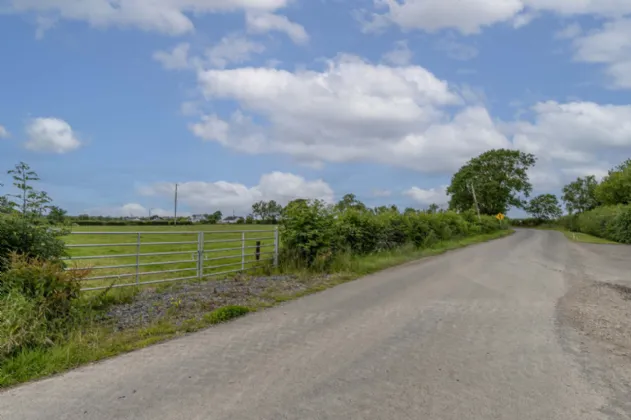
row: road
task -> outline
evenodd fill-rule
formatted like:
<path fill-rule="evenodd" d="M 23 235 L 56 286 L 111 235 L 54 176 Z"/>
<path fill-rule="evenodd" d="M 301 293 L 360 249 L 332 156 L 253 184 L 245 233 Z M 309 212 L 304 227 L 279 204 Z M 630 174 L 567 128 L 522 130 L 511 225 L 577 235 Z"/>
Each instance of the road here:
<path fill-rule="evenodd" d="M 607 261 L 608 253 L 566 240 L 559 232 L 522 230 L 509 237 L 401 266 L 207 330 L 8 391 L 0 394 L 0 418 L 13 420 L 64 419 L 188 419 L 297 419 L 532 420 L 631 419 L 629 355 L 607 344 L 605 339 L 581 330 L 589 322 L 579 306 L 588 305 L 595 275 L 602 271 L 609 282 L 625 281 L 625 263 Z M 618 254 L 631 253 L 627 247 L 615 249 Z"/>

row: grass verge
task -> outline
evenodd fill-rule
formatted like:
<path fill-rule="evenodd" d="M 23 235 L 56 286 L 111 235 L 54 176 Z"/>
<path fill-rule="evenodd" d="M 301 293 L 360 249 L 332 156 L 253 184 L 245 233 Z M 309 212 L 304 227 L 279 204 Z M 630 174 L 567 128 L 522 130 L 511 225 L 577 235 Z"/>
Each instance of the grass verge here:
<path fill-rule="evenodd" d="M 314 274 L 301 276 L 304 287 L 289 293 L 271 288 L 259 296 L 249 297 L 247 305 L 227 305 L 209 312 L 201 313 L 184 320 L 175 316 L 160 319 L 147 326 L 118 331 L 110 325 L 104 324 L 94 321 L 73 332 L 66 341 L 46 348 L 26 349 L 10 358 L 0 361 L 0 389 L 28 381 L 59 373 L 86 364 L 144 347 L 192 332 L 245 315 L 250 312 L 267 308 L 283 302 L 321 291 L 326 289 L 384 269 L 422 258 L 439 254 L 455 249 L 507 236 L 513 233 L 512 229 L 497 232 L 438 243 L 430 248 L 421 250 L 407 247 L 363 257 L 351 257 L 339 262 L 336 274 L 325 276 Z"/>
<path fill-rule="evenodd" d="M 619 244 L 616 242 L 612 241 L 587 234 L 584 233 L 572 232 L 566 229 L 559 227 L 537 227 L 537 229 L 542 230 L 553 230 L 561 232 L 570 240 L 577 242 L 583 243 L 604 244 Z"/>

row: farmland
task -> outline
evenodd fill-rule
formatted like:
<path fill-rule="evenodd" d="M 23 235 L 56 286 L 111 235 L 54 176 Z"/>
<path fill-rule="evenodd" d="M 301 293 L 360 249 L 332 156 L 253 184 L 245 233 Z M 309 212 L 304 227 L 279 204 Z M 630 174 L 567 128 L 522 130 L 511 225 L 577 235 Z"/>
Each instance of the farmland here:
<path fill-rule="evenodd" d="M 240 225 L 156 226 L 100 226 L 74 227 L 71 234 L 63 238 L 68 246 L 68 252 L 71 258 L 68 263 L 68 269 L 93 268 L 90 277 L 102 277 L 94 280 L 86 280 L 85 288 L 119 287 L 140 282 L 161 282 L 171 279 L 197 278 L 197 257 L 199 232 L 203 232 L 204 266 L 204 276 L 212 275 L 254 266 L 256 262 L 255 252 L 257 242 L 260 242 L 260 264 L 272 259 L 274 250 L 274 225 Z M 91 255 L 99 258 L 88 259 Z"/>

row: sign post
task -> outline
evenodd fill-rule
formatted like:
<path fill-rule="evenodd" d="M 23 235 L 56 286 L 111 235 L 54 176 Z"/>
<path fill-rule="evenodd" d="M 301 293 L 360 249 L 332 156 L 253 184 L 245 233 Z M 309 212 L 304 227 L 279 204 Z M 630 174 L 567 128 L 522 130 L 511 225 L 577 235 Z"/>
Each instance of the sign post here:
<path fill-rule="evenodd" d="M 502 221 L 503 221 L 505 217 L 502 213 L 498 213 L 496 216 L 496 218 L 499 222 L 501 228 L 502 225 Z"/>

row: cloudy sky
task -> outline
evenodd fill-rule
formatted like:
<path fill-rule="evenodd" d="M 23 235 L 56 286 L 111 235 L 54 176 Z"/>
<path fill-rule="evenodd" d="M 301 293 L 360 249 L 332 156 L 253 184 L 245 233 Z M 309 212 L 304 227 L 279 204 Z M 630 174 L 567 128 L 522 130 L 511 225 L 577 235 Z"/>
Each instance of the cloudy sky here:
<path fill-rule="evenodd" d="M 71 213 L 138 215 L 171 211 L 174 182 L 180 183 L 181 211 L 194 213 L 216 211 L 246 213 L 253 201 L 272 198 L 284 203 L 298 196 L 332 201 L 351 191 L 370 205 L 391 204 L 420 207 L 445 202 L 444 188 L 453 172 L 468 159 L 490 148 L 516 148 L 535 153 L 540 160 L 531 174 L 536 192 L 558 192 L 565 182 L 586 174 L 602 175 L 610 167 L 631 156 L 631 0 L 81 0 L 0 0 L 0 167 L 8 169 L 19 160 L 29 163 L 43 178 L 42 188 Z"/>

